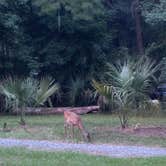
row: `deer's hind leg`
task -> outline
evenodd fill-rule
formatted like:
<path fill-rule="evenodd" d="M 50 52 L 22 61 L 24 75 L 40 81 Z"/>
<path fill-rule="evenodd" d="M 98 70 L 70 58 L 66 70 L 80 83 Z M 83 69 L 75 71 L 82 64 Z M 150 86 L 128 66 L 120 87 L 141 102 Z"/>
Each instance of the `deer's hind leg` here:
<path fill-rule="evenodd" d="M 78 130 L 78 139 L 81 141 L 85 140 L 84 139 L 82 131 L 79 127 Z"/>
<path fill-rule="evenodd" d="M 73 125 L 72 124 L 68 124 L 68 131 L 69 139 L 73 139 L 74 136 L 73 131 Z"/>
<path fill-rule="evenodd" d="M 74 130 L 74 126 L 72 124 L 71 126 L 72 138 L 73 141 L 75 136 Z"/>
<path fill-rule="evenodd" d="M 68 124 L 65 123 L 64 126 L 64 139 L 68 138 L 67 137 L 67 132 Z"/>

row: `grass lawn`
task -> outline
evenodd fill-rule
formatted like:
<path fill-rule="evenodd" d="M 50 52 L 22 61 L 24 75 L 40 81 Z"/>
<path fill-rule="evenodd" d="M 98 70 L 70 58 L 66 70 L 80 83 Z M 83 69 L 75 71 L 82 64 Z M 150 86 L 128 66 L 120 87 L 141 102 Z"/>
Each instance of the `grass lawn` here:
<path fill-rule="evenodd" d="M 91 134 L 93 143 L 100 143 L 121 144 L 140 145 L 157 146 L 166 147 L 166 143 L 165 138 L 157 136 L 141 136 L 115 131 L 111 129 L 120 126 L 118 117 L 112 115 L 94 114 L 88 114 L 86 115 L 82 115 L 83 120 L 85 127 Z M 0 128 L 2 128 L 4 122 L 7 122 L 9 128 L 13 130 L 10 132 L 6 132 L 0 131 L 0 138 L 14 138 L 27 139 L 50 140 L 64 140 L 63 135 L 64 135 L 63 120 L 63 115 L 52 115 L 50 116 L 26 116 L 26 119 L 28 126 L 26 131 L 18 125 L 19 117 L 13 116 L 0 116 Z M 166 117 L 156 117 L 154 118 L 150 117 L 144 118 L 138 117 L 134 117 L 130 119 L 130 125 L 134 125 L 139 123 L 143 126 L 166 126 Z"/>
<path fill-rule="evenodd" d="M 100 166 L 151 166 L 165 166 L 166 160 L 166 158 L 162 157 L 154 158 L 137 158 L 123 159 L 115 158 L 103 157 L 87 155 L 85 154 L 65 152 L 43 152 L 35 151 L 25 150 L 21 148 L 15 148 L 9 149 L 5 148 L 1 148 L 0 151 L 0 165 L 3 166 L 93 166 L 91 165 Z"/>

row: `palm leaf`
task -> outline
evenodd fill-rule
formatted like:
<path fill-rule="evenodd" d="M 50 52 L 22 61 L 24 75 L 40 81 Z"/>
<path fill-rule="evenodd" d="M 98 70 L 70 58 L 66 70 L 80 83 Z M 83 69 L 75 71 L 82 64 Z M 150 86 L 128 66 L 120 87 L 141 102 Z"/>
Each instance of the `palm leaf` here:
<path fill-rule="evenodd" d="M 110 100 L 114 94 L 113 89 L 113 87 L 108 85 L 106 85 L 99 83 L 94 80 L 92 80 L 92 85 L 100 95 L 104 96 Z"/>
<path fill-rule="evenodd" d="M 67 95 L 69 96 L 70 102 L 71 105 L 75 106 L 77 103 L 78 98 L 80 97 L 84 90 L 85 86 L 85 80 L 82 79 L 78 77 L 79 78 L 73 79 L 71 79 L 70 82 Z M 79 102 L 81 102 L 80 100 Z"/>
<path fill-rule="evenodd" d="M 55 84 L 53 79 L 50 77 L 45 77 L 47 78 L 42 78 L 39 83 L 39 87 L 38 88 L 36 97 L 35 101 L 36 99 L 36 104 L 39 105 L 43 105 L 44 103 L 45 102 L 46 102 L 48 98 L 54 94 L 54 93 L 58 91 L 59 87 L 58 84 Z"/>
<path fill-rule="evenodd" d="M 4 79 L 1 84 L 0 88 L 1 92 L 5 97 L 6 103 L 6 107 L 16 107 L 14 108 L 18 107 L 29 106 L 33 103 L 34 96 L 36 88 L 36 85 L 34 80 L 30 78 L 20 78 L 14 77 L 16 78 L 9 77 L 5 79 Z"/>

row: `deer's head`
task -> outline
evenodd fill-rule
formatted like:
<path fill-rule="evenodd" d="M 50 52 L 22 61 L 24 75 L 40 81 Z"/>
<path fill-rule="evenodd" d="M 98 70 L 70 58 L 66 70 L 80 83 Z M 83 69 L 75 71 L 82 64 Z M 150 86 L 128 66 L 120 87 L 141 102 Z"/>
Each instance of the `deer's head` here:
<path fill-rule="evenodd" d="M 86 141 L 90 142 L 91 140 L 90 133 L 86 131 L 84 131 L 83 134 L 85 141 Z"/>

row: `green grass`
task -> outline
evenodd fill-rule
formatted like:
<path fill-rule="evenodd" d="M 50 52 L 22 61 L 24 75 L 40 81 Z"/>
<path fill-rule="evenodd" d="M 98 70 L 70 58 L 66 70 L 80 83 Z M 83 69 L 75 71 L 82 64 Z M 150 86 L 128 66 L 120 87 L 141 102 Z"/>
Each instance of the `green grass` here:
<path fill-rule="evenodd" d="M 0 165 L 3 166 L 94 166 L 92 165 L 99 166 L 150 166 L 165 166 L 166 160 L 166 158 L 162 157 L 152 158 L 136 158 L 124 159 L 114 158 L 94 156 L 85 154 L 78 153 L 62 152 L 44 152 L 25 150 L 21 148 L 13 148 L 9 149 L 5 148 L 1 148 L 0 151 Z"/>
<path fill-rule="evenodd" d="M 88 129 L 91 134 L 93 143 L 104 143 L 119 144 L 142 145 L 157 146 L 166 147 L 166 143 L 165 138 L 161 137 L 145 137 L 122 133 L 115 131 L 110 130 L 113 127 L 120 127 L 119 120 L 117 116 L 98 114 L 89 114 L 82 116 L 84 124 L 86 129 Z M 10 132 L 4 132 L 0 131 L 0 138 L 13 138 L 26 139 L 49 140 L 63 140 L 64 131 L 63 124 L 63 115 L 53 115 L 51 116 L 27 116 L 26 119 L 28 126 L 27 131 L 26 131 L 18 125 L 19 117 L 11 116 L 0 116 L 0 128 L 2 127 L 4 122 L 7 122 L 9 128 L 13 130 Z M 166 126 L 166 122 L 165 117 L 148 117 L 144 118 L 140 117 L 133 117 L 130 121 L 130 125 L 134 125 L 139 123 L 144 126 Z"/>

